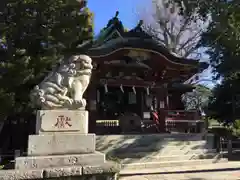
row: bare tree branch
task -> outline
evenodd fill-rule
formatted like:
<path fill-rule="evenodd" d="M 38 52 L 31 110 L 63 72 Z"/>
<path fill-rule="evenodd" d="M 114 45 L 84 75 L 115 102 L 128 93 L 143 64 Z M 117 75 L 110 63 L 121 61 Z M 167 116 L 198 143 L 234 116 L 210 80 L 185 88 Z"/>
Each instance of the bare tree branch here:
<path fill-rule="evenodd" d="M 204 32 L 208 25 L 210 21 L 204 22 L 200 19 L 196 13 L 194 12 L 187 17 L 179 15 L 180 10 L 179 6 L 174 3 L 173 1 L 169 0 L 152 0 L 152 7 L 146 7 L 152 10 L 148 11 L 148 16 L 146 13 L 142 14 L 138 14 L 139 18 L 144 20 L 144 27 L 143 25 L 144 30 L 153 36 L 167 48 L 174 53 L 180 55 L 178 56 L 187 57 L 195 55 L 199 56 L 198 49 L 197 45 L 203 32 Z"/>

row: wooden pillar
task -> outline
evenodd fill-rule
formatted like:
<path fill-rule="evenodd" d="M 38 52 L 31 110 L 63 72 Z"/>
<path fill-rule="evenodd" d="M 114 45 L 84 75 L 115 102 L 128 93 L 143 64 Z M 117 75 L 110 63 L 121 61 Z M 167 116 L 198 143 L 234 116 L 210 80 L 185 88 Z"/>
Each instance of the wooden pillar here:
<path fill-rule="evenodd" d="M 97 104 L 97 90 L 96 85 L 95 83 L 91 83 L 88 88 L 87 91 L 86 95 L 88 96 L 86 96 L 87 102 L 87 109 L 89 112 L 89 133 L 95 133 L 96 131 L 96 121 L 98 117 Z"/>
<path fill-rule="evenodd" d="M 159 88 L 155 90 L 156 94 L 157 102 L 158 105 L 157 106 L 159 117 L 159 121 L 160 125 L 159 126 L 160 132 L 166 132 L 165 121 L 166 123 L 166 114 L 165 110 L 166 106 L 166 89 L 164 88 Z"/>
<path fill-rule="evenodd" d="M 232 160 L 233 152 L 232 142 L 232 138 L 231 135 L 228 135 L 227 142 L 228 156 L 228 160 Z"/>

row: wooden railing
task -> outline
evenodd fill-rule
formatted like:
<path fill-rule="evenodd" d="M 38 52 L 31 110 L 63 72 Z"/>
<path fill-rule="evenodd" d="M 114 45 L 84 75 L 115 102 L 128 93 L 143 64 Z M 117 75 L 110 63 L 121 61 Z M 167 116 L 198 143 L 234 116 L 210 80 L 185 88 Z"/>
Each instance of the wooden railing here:
<path fill-rule="evenodd" d="M 96 132 L 94 133 L 99 134 L 119 134 L 121 132 L 119 124 L 119 120 L 96 120 Z"/>
<path fill-rule="evenodd" d="M 200 120 L 201 118 L 200 113 L 199 115 L 198 111 L 194 110 L 189 111 L 181 110 L 167 110 L 166 113 L 166 120 L 172 120 L 174 121 L 181 120 L 179 121 L 184 120 L 188 121 L 195 120 Z"/>
<path fill-rule="evenodd" d="M 201 120 L 200 114 L 196 111 L 192 111 L 176 110 L 167 110 L 166 113 L 166 127 L 168 130 L 175 127 L 178 124 L 184 127 L 187 129 L 189 125 L 194 126 Z M 119 124 L 119 120 L 97 120 L 96 122 L 96 126 L 95 133 L 98 134 L 117 134 L 121 133 L 121 129 Z M 143 122 L 145 126 L 143 127 L 150 127 L 150 126 L 146 124 L 146 120 L 143 121 Z M 150 120 L 149 121 L 150 125 L 154 125 L 154 121 Z M 143 133 L 142 130 L 142 128 L 141 127 L 138 131 Z M 156 133 L 155 130 L 154 133 Z M 178 122 L 180 123 L 175 123 Z"/>
<path fill-rule="evenodd" d="M 232 144 L 232 148 L 235 150 L 240 150 L 240 139 L 236 139 L 238 140 L 235 140 L 231 142 Z M 221 149 L 227 149 L 227 147 L 228 141 L 226 140 L 222 140 L 220 141 L 221 147 Z"/>
<path fill-rule="evenodd" d="M 169 110 L 167 111 L 166 112 L 166 116 L 165 120 L 166 130 L 169 132 L 176 132 L 195 133 L 199 133 L 203 131 L 204 127 L 204 125 L 201 117 L 198 111 L 194 110 L 189 111 L 181 110 Z"/>

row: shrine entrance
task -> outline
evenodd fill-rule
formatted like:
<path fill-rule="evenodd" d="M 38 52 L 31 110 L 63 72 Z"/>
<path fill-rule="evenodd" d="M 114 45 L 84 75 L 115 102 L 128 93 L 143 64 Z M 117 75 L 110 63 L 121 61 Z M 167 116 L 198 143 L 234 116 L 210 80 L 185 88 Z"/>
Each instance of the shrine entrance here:
<path fill-rule="evenodd" d="M 193 87 L 189 88 L 185 82 L 191 78 L 195 74 L 200 72 L 208 66 L 206 63 L 201 63 L 197 60 L 187 59 L 177 56 L 156 41 L 142 29 L 141 23 L 131 30 L 126 32 L 120 20 L 115 15 L 108 23 L 97 39 L 92 42 L 91 47 L 87 53 L 93 59 L 93 71 L 90 86 L 88 89 L 89 93 L 88 100 L 90 114 L 89 119 L 91 131 L 95 133 L 109 134 L 125 133 L 136 131 L 147 133 L 166 132 L 166 121 L 170 119 L 170 110 L 176 111 L 180 110 L 185 111 L 181 101 L 181 87 L 185 93 L 192 91 Z M 153 113 L 157 114 L 156 119 L 153 118 Z M 184 120 L 193 120 L 183 116 Z M 180 120 L 178 116 L 172 120 Z M 120 130 L 116 129 L 120 126 Z"/>
<path fill-rule="evenodd" d="M 111 126 L 111 128 L 117 124 L 119 128 L 119 132 L 124 133 L 140 133 L 146 132 L 146 128 L 152 128 L 157 132 L 160 130 L 158 128 L 150 126 L 146 124 L 155 124 L 153 120 L 151 120 L 150 113 L 152 109 L 157 109 L 153 107 L 155 107 L 157 102 L 155 96 L 148 91 L 147 92 L 145 87 L 125 86 L 115 86 L 99 85 L 96 89 L 96 101 L 97 99 L 96 109 L 98 113 L 98 117 L 102 123 L 106 124 L 103 126 Z M 112 123 L 117 122 L 118 123 Z"/>
<path fill-rule="evenodd" d="M 102 118 L 111 119 L 116 119 L 125 114 L 130 114 L 130 113 L 138 115 L 139 117 L 142 116 L 142 107 L 144 91 L 143 88 L 125 87 L 121 87 L 112 86 L 108 87 L 104 86 L 99 86 L 97 89 L 97 107 L 99 114 Z"/>

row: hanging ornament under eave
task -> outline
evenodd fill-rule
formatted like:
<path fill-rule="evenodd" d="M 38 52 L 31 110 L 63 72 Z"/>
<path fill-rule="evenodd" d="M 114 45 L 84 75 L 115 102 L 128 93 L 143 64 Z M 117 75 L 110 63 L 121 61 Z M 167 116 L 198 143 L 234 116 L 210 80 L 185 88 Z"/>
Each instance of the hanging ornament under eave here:
<path fill-rule="evenodd" d="M 124 90 L 122 84 L 120 86 L 120 90 L 121 90 L 123 94 L 124 92 Z"/>
<path fill-rule="evenodd" d="M 193 79 L 190 79 L 189 84 L 192 84 L 193 83 Z"/>
<path fill-rule="evenodd" d="M 146 92 L 149 97 L 150 92 L 149 94 L 149 87 L 146 87 Z"/>
<path fill-rule="evenodd" d="M 199 77 L 198 73 L 195 77 L 195 81 L 198 81 L 199 79 Z"/>
<path fill-rule="evenodd" d="M 135 94 L 136 94 L 136 90 L 134 85 L 132 88 L 132 89 L 134 93 Z"/>
<path fill-rule="evenodd" d="M 108 88 L 106 83 L 104 86 L 105 93 L 108 93 Z"/>

